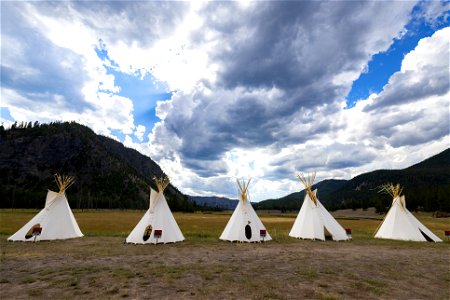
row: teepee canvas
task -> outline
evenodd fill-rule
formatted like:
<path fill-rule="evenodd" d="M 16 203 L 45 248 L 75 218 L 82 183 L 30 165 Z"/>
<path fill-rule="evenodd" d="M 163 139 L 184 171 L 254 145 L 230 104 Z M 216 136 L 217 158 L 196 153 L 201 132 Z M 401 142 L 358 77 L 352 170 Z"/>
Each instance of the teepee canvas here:
<path fill-rule="evenodd" d="M 390 194 L 393 198 L 392 204 L 384 220 L 375 234 L 375 238 L 389 239 L 413 241 L 425 241 L 442 242 L 442 240 L 434 234 L 426 227 L 406 208 L 405 197 L 401 195 L 402 189 L 399 184 L 394 185 L 390 183 L 382 186 L 381 190 Z"/>
<path fill-rule="evenodd" d="M 44 209 L 42 209 L 39 213 L 8 239 L 10 241 L 32 241 L 51 240 L 75 238 L 84 236 L 81 232 L 69 205 L 64 191 L 73 183 L 74 178 L 69 176 L 54 175 L 60 191 L 58 193 L 48 190 Z"/>
<path fill-rule="evenodd" d="M 337 241 L 349 239 L 344 228 L 339 224 L 320 202 L 317 196 L 317 190 L 312 191 L 312 187 L 315 177 L 315 172 L 307 178 L 302 174 L 297 175 L 298 177 L 305 187 L 305 197 L 302 206 L 291 230 L 289 236 L 296 238 L 325 240 L 325 232 L 326 230 L 333 240 Z"/>
<path fill-rule="evenodd" d="M 169 183 L 169 179 L 166 177 L 160 179 L 154 178 L 157 186 L 158 192 L 150 188 L 150 201 L 149 208 L 139 222 L 126 239 L 126 243 L 141 244 L 172 243 L 176 242 L 183 241 L 184 237 L 174 218 L 165 198 L 163 192 Z"/>
<path fill-rule="evenodd" d="M 248 188 L 250 180 L 247 183 L 238 181 L 237 182 L 239 189 L 239 196 L 240 200 L 224 230 L 220 237 L 221 240 L 245 242 L 259 242 L 272 240 L 266 229 L 253 208 L 248 198 Z"/>

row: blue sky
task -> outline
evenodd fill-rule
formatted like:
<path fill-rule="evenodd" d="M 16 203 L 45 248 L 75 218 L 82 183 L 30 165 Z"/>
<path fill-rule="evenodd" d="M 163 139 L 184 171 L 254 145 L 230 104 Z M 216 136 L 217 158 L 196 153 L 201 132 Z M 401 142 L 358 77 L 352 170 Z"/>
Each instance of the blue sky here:
<path fill-rule="evenodd" d="M 73 120 L 88 126 L 98 133 L 112 137 L 150 157 L 159 164 L 179 189 L 188 194 L 236 197 L 235 178 L 252 178 L 251 196 L 254 201 L 283 196 L 301 188 L 295 173 L 317 171 L 317 180 L 332 178 L 348 179 L 361 173 L 383 168 L 405 168 L 447 148 L 449 144 L 449 111 L 441 109 L 449 104 L 449 52 L 448 1 L 362 1 L 164 2 L 127 1 L 73 2 L 1 2 L 1 122 L 7 126 L 15 121 L 38 121 Z"/>

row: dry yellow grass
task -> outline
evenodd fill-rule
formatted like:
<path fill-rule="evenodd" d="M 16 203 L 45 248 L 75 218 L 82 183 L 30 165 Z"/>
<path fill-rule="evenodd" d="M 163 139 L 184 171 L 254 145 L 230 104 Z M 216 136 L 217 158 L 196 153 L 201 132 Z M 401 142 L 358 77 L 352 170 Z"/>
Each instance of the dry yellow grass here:
<path fill-rule="evenodd" d="M 174 213 L 175 217 L 186 238 L 186 242 L 164 245 L 123 245 L 124 239 L 140 219 L 145 211 L 74 211 L 85 237 L 71 240 L 33 243 L 7 242 L 6 238 L 18 229 L 35 214 L 37 210 L 0 210 L 0 299 L 50 298 L 63 299 L 127 299 L 322 299 L 448 299 L 450 279 L 448 273 L 450 243 L 429 243 L 407 242 L 373 239 L 372 235 L 381 220 L 341 218 L 337 219 L 343 226 L 352 228 L 354 240 L 349 242 L 324 242 L 299 240 L 288 237 L 288 233 L 294 221 L 295 214 L 284 215 L 262 214 L 261 218 L 274 240 L 263 244 L 230 243 L 217 240 L 231 213 Z M 433 219 L 427 214 L 419 214 L 419 219 L 440 237 L 448 226 L 448 219 Z"/>
<path fill-rule="evenodd" d="M 74 210 L 74 214 L 83 233 L 87 236 L 111 236 L 126 237 L 143 216 L 145 210 Z M 209 212 L 205 213 L 174 213 L 175 218 L 186 238 L 212 240 L 217 240 L 229 219 L 232 212 Z M 369 213 L 361 219 L 354 215 L 360 215 L 364 212 L 341 211 L 334 213 L 339 223 L 345 228 L 352 228 L 353 239 L 371 240 L 376 229 L 381 222 L 383 216 Z M 291 239 L 288 235 L 297 214 L 277 214 L 263 213 L 259 215 L 274 240 L 286 241 Z M 24 209 L 17 210 L 5 209 L 0 209 L 0 234 L 8 235 L 15 232 L 36 214 L 40 210 Z M 415 213 L 416 217 L 442 239 L 445 239 L 444 230 L 450 230 L 450 222 L 448 218 L 433 218 L 431 213 Z"/>

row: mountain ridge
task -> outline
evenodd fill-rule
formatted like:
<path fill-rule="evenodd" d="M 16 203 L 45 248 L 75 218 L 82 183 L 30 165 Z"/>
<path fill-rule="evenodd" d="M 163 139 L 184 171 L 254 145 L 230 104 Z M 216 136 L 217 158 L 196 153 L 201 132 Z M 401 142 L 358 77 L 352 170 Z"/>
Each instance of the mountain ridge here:
<path fill-rule="evenodd" d="M 222 210 L 234 210 L 238 204 L 238 200 L 236 199 L 230 199 L 225 197 L 213 196 L 188 196 L 191 201 L 195 202 L 196 205 L 206 206 L 211 208 L 213 209 Z"/>
<path fill-rule="evenodd" d="M 403 169 L 393 170 L 376 170 L 361 174 L 349 180 L 344 180 L 333 187 L 328 186 L 326 190 L 320 188 L 326 180 L 314 184 L 313 188 L 318 188 L 319 198 L 323 205 L 331 210 L 350 208 L 354 209 L 359 208 L 376 207 L 377 211 L 381 212 L 385 212 L 390 205 L 391 200 L 389 195 L 379 193 L 379 187 L 387 182 L 400 183 L 404 188 L 404 194 L 406 198 L 407 208 L 414 210 L 419 209 L 427 211 L 433 211 L 437 210 L 450 211 L 450 179 L 450 148 L 443 151 L 409 167 Z M 304 191 L 292 193 L 280 198 L 261 201 L 255 206 L 259 209 L 298 210 L 303 202 L 304 195 Z"/>
<path fill-rule="evenodd" d="M 95 134 L 89 127 L 73 122 L 55 122 L 48 124 L 33 123 L 13 124 L 9 130 L 0 125 L 0 203 L 0 207 L 11 208 L 40 208 L 47 189 L 57 189 L 52 174 L 59 173 L 76 176 L 76 182 L 67 192 L 72 208 L 120 208 L 143 209 L 148 207 L 149 186 L 156 188 L 152 180 L 153 176 L 164 176 L 163 170 L 150 158 L 133 149 L 125 147 L 122 143 L 107 137 Z M 378 193 L 378 187 L 387 182 L 399 183 L 403 186 L 408 208 L 413 209 L 450 211 L 450 148 L 446 150 L 404 169 L 396 170 L 377 170 L 361 174 L 349 180 L 327 179 L 313 185 L 318 189 L 319 200 L 330 210 L 345 208 L 363 208 L 374 206 L 382 213 L 390 204 L 389 196 Z M 197 209 L 206 210 L 206 206 L 212 209 L 234 209 L 236 200 L 219 197 L 201 197 L 184 195 L 175 187 L 170 184 L 164 193 L 172 210 L 191 211 Z M 252 204 L 258 209 L 298 210 L 303 200 L 304 191 L 299 191 L 277 199 L 268 199 Z"/>

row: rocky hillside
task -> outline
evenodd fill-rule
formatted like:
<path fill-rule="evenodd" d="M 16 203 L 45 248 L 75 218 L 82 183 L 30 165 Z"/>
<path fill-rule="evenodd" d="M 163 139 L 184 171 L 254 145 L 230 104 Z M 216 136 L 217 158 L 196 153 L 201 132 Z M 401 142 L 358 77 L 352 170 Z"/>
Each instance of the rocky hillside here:
<path fill-rule="evenodd" d="M 66 192 L 72 208 L 148 208 L 149 185 L 156 189 L 152 177 L 165 175 L 160 167 L 150 158 L 132 149 L 127 148 L 115 140 L 95 134 L 92 130 L 85 126 L 72 122 L 46 124 L 30 123 L 14 125 L 9 129 L 0 128 L 0 191 L 1 207 L 13 208 L 32 207 L 39 208 L 43 206 L 47 189 L 58 190 L 53 178 L 53 174 L 58 173 L 76 176 L 76 183 Z M 170 185 L 166 190 L 165 194 L 170 206 L 174 210 L 193 211 L 193 205 L 186 196 Z"/>

